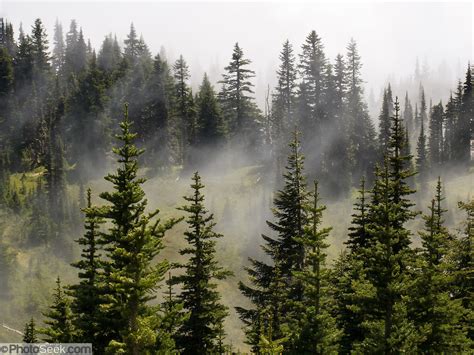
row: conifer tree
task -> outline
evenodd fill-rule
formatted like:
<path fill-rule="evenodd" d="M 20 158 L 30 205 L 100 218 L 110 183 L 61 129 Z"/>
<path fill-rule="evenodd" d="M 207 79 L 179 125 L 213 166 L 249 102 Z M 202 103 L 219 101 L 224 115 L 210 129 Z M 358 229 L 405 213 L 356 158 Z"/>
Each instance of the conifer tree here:
<path fill-rule="evenodd" d="M 460 97 L 459 113 L 455 131 L 455 137 L 453 149 L 454 157 L 457 163 L 466 164 L 469 162 L 470 158 L 471 141 L 474 128 L 473 129 L 474 101 L 474 97 L 472 73 L 473 72 L 469 64 L 467 69 L 461 99 Z"/>
<path fill-rule="evenodd" d="M 388 154 L 385 159 L 383 168 L 378 170 L 374 188 L 372 194 L 372 202 L 370 206 L 370 220 L 368 230 L 370 237 L 371 245 L 366 255 L 367 264 L 366 269 L 369 286 L 368 290 L 373 286 L 372 299 L 363 311 L 368 319 L 363 323 L 364 331 L 364 339 L 355 346 L 358 351 L 368 352 L 391 353 L 400 351 L 415 350 L 418 340 L 413 323 L 407 317 L 407 306 L 405 301 L 407 292 L 407 271 L 411 260 L 410 239 L 410 232 L 404 225 L 415 217 L 417 213 L 411 210 L 412 204 L 407 197 L 414 192 L 408 185 L 407 179 L 414 174 L 408 168 L 411 156 L 402 155 L 405 138 L 404 129 L 399 114 L 399 104 L 396 98 L 395 107 L 395 112 L 391 122 L 391 131 Z"/>
<path fill-rule="evenodd" d="M 443 163 L 443 130 L 444 112 L 442 103 L 441 102 L 432 108 L 430 117 L 429 134 L 429 146 L 430 168 L 439 170 Z"/>
<path fill-rule="evenodd" d="M 128 60 L 130 64 L 135 64 L 137 57 L 138 59 L 140 48 L 139 40 L 133 23 L 131 23 L 129 33 L 124 41 L 125 46 L 124 51 L 124 58 Z"/>
<path fill-rule="evenodd" d="M 390 136 L 390 124 L 393 100 L 391 96 L 391 91 L 390 86 L 384 90 L 382 106 L 381 112 L 379 116 L 379 134 L 378 138 L 379 144 L 379 153 L 382 159 L 387 153 Z"/>
<path fill-rule="evenodd" d="M 226 133 L 221 110 L 214 89 L 209 80 L 207 74 L 205 74 L 196 99 L 197 120 L 196 125 L 197 132 L 196 133 L 196 144 L 200 147 L 210 146 L 211 147 L 223 142 Z"/>
<path fill-rule="evenodd" d="M 413 108 L 408 96 L 408 92 L 406 92 L 404 104 L 403 119 L 405 123 L 405 126 L 409 133 L 410 132 L 414 132 L 415 126 L 414 122 L 415 118 L 414 117 Z"/>
<path fill-rule="evenodd" d="M 107 344 L 104 344 L 104 335 L 108 331 L 105 329 L 101 329 L 101 311 L 100 306 L 102 302 L 101 297 L 102 286 L 100 285 L 102 276 L 101 269 L 102 263 L 99 251 L 100 233 L 100 228 L 104 221 L 97 213 L 91 202 L 91 189 L 87 189 L 87 204 L 84 209 L 85 215 L 85 232 L 84 236 L 78 239 L 77 243 L 82 246 L 81 260 L 72 264 L 78 271 L 79 283 L 71 286 L 70 288 L 73 298 L 71 308 L 74 314 L 73 322 L 77 333 L 75 338 L 83 342 L 92 342 L 95 351 L 99 352 L 103 352 Z"/>
<path fill-rule="evenodd" d="M 178 339 L 178 346 L 184 354 L 192 354 L 217 353 L 220 333 L 223 327 L 223 322 L 228 313 L 227 308 L 220 303 L 221 296 L 216 290 L 216 280 L 224 280 L 231 273 L 219 266 L 215 258 L 216 238 L 223 237 L 214 231 L 213 215 L 208 213 L 204 206 L 204 196 L 201 191 L 204 187 L 197 172 L 193 175 L 191 187 L 194 193 L 183 198 L 190 203 L 179 209 L 187 213 L 188 230 L 184 234 L 189 245 L 180 251 L 180 255 L 189 256 L 189 262 L 179 265 L 185 269 L 185 274 L 175 277 L 175 282 L 182 284 L 182 292 L 179 297 L 190 316 L 183 322 Z"/>
<path fill-rule="evenodd" d="M 318 34 L 313 30 L 308 34 L 302 47 L 302 52 L 300 55 L 300 62 L 298 66 L 301 78 L 305 85 L 306 92 L 305 93 L 310 110 L 309 115 L 309 121 L 307 126 L 300 126 L 304 132 L 311 132 L 318 140 L 321 136 L 321 126 L 323 118 L 323 95 L 325 75 L 326 59 L 322 42 Z M 305 135 L 304 140 L 308 140 L 312 138 Z"/>
<path fill-rule="evenodd" d="M 369 176 L 374 166 L 376 153 L 375 130 L 369 116 L 367 106 L 363 100 L 363 90 L 361 74 L 362 65 L 356 42 L 352 40 L 347 47 L 346 64 L 347 98 L 347 102 L 346 113 L 348 122 L 347 127 L 349 134 L 349 159 L 351 164 L 350 169 L 352 172 L 352 179 L 353 183 L 360 180 L 363 176 Z"/>
<path fill-rule="evenodd" d="M 471 201 L 458 203 L 460 209 L 466 213 L 465 228 L 463 235 L 456 241 L 455 245 L 453 258 L 455 263 L 454 271 L 455 275 L 452 290 L 454 298 L 461 300 L 464 310 L 464 314 L 460 322 L 466 330 L 471 344 L 471 350 L 474 342 L 474 315 L 473 298 L 474 292 L 473 288 L 474 272 L 473 250 L 474 240 L 474 199 L 469 200 Z"/>
<path fill-rule="evenodd" d="M 176 95 L 175 93 L 177 120 L 175 129 L 176 131 L 177 140 L 179 143 L 179 154 L 180 158 L 179 163 L 183 164 L 188 161 L 188 154 L 190 143 L 193 141 L 191 136 L 195 123 L 193 113 L 193 106 L 191 90 L 187 82 L 190 77 L 188 66 L 182 55 L 181 55 L 173 66 L 173 72 L 176 85 Z"/>
<path fill-rule="evenodd" d="M 330 300 L 328 288 L 328 281 L 329 271 L 326 266 L 326 250 L 329 246 L 326 241 L 331 228 L 321 228 L 322 214 L 326 207 L 320 204 L 320 200 L 317 181 L 314 182 L 313 203 L 307 207 L 308 221 L 303 236 L 296 238 L 301 244 L 305 250 L 305 260 L 303 270 L 295 272 L 295 276 L 301 280 L 304 288 L 304 297 L 301 303 L 301 311 L 293 315 L 299 324 L 298 333 L 294 342 L 289 350 L 298 353 L 308 353 L 317 354 L 334 353 L 338 351 L 339 332 L 336 327 L 335 320 L 330 313 Z"/>
<path fill-rule="evenodd" d="M 424 124 L 425 123 L 421 122 L 420 134 L 418 138 L 417 147 L 416 168 L 419 186 L 419 190 L 422 194 L 426 192 L 426 184 L 428 177 L 428 168 L 429 170 L 428 159 L 427 149 L 426 136 L 424 130 Z"/>
<path fill-rule="evenodd" d="M 419 233 L 422 240 L 422 248 L 417 259 L 417 267 L 418 273 L 415 280 L 411 297 L 411 301 L 413 309 L 410 313 L 413 318 L 423 340 L 419 345 L 419 351 L 429 353 L 446 353 L 463 352 L 469 349 L 465 331 L 459 324 L 463 314 L 463 310 L 460 300 L 453 300 L 450 295 L 451 269 L 448 253 L 452 245 L 453 239 L 444 225 L 444 215 L 446 211 L 441 204 L 443 200 L 441 180 L 438 178 L 435 197 L 431 202 L 428 215 L 424 215 L 425 227 L 423 231 Z"/>
<path fill-rule="evenodd" d="M 243 51 L 237 42 L 233 51 L 231 62 L 225 68 L 226 72 L 220 82 L 222 86 L 220 97 L 224 115 L 228 126 L 230 136 L 233 137 L 237 134 L 243 133 L 243 135 L 254 147 L 257 143 L 258 135 L 258 115 L 254 111 L 258 111 L 253 100 L 252 94 L 254 94 L 253 87 L 251 80 L 255 75 L 254 71 L 247 67 L 251 64 L 250 60 L 245 58 Z"/>
<path fill-rule="evenodd" d="M 35 322 L 33 318 L 32 317 L 28 323 L 26 323 L 22 339 L 23 343 L 36 343 L 38 342 L 36 326 Z"/>
<path fill-rule="evenodd" d="M 262 235 L 265 243 L 262 247 L 265 254 L 272 259 L 273 265 L 250 258 L 251 267 L 246 268 L 252 283 L 252 287 L 241 282 L 239 286 L 240 290 L 256 307 L 252 309 L 237 308 L 239 315 L 246 325 L 247 341 L 257 350 L 261 334 L 265 334 L 268 329 L 268 323 L 271 319 L 272 328 L 273 340 L 282 338 L 286 336 L 284 328 L 293 301 L 303 299 L 303 286 L 300 280 L 294 277 L 294 273 L 303 270 L 304 262 L 304 250 L 297 238 L 302 237 L 307 223 L 307 214 L 306 207 L 307 197 L 305 177 L 303 173 L 304 167 L 304 158 L 300 151 L 299 133 L 295 130 L 293 139 L 290 145 L 290 151 L 284 176 L 284 187 L 278 191 L 274 201 L 273 212 L 276 222 L 267 221 L 268 227 L 276 233 L 275 237 Z M 261 332 L 262 322 L 266 323 L 265 332 Z M 267 313 L 266 320 L 260 318 Z"/>
<path fill-rule="evenodd" d="M 62 24 L 57 20 L 55 24 L 54 31 L 54 45 L 52 59 L 52 63 L 53 69 L 55 73 L 62 73 L 63 68 L 65 59 L 65 46 L 63 32 Z"/>
<path fill-rule="evenodd" d="M 49 60 L 48 45 L 48 41 L 46 31 L 41 21 L 38 17 L 32 27 L 31 41 L 34 64 L 34 66 L 38 74 L 44 74 L 44 72 L 48 71 L 50 67 Z"/>
<path fill-rule="evenodd" d="M 444 162 L 449 163 L 453 160 L 453 147 L 456 143 L 454 141 L 454 133 L 456 128 L 457 114 L 457 107 L 455 99 L 451 93 L 447 104 L 445 110 L 445 120 L 443 142 L 443 158 Z"/>
<path fill-rule="evenodd" d="M 56 281 L 56 287 L 54 291 L 53 298 L 49 311 L 44 313 L 44 315 L 47 319 L 43 322 L 48 326 L 39 332 L 46 335 L 45 341 L 52 343 L 68 343 L 72 342 L 74 335 L 74 330 L 72 322 L 72 315 L 70 307 L 70 301 L 65 294 L 61 284 L 59 276 Z"/>
<path fill-rule="evenodd" d="M 163 235 L 177 222 L 172 219 L 163 223 L 157 218 L 158 210 L 145 214 L 147 203 L 142 186 L 146 179 L 138 177 L 138 157 L 144 152 L 133 144 L 137 134 L 131 132 L 131 124 L 129 120 L 127 106 L 125 106 L 124 120 L 120 123 L 121 133 L 115 136 L 121 144 L 113 149 L 119 164 L 116 172 L 108 174 L 105 179 L 113 184 L 114 191 L 101 193 L 100 197 L 109 203 L 98 210 L 97 217 L 103 218 L 110 223 L 109 231 L 101 233 L 101 241 L 104 245 L 106 262 L 103 267 L 104 271 L 105 296 L 101 307 L 109 321 L 108 328 L 114 332 L 107 350 L 114 353 L 121 352 L 137 355 L 153 347 L 156 341 L 156 336 L 152 325 L 156 322 L 158 316 L 147 303 L 155 297 L 152 292 L 163 278 L 169 264 L 164 260 L 152 266 L 152 261 L 161 252 Z"/>

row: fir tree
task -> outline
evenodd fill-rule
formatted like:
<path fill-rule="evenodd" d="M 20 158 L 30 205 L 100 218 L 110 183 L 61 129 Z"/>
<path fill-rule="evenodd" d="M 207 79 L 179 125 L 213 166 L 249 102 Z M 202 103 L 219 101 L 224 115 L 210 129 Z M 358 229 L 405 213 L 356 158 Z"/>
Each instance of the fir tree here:
<path fill-rule="evenodd" d="M 184 354 L 191 354 L 218 353 L 218 341 L 224 320 L 227 315 L 227 308 L 220 303 L 221 296 L 216 290 L 216 280 L 224 280 L 230 273 L 219 266 L 215 258 L 215 239 L 223 236 L 214 232 L 213 215 L 208 213 L 204 206 L 204 196 L 201 191 L 204 187 L 197 172 L 193 175 L 192 182 L 193 195 L 183 197 L 190 203 L 179 209 L 186 212 L 188 216 L 186 220 L 189 229 L 185 233 L 188 246 L 180 251 L 181 255 L 189 256 L 189 261 L 185 264 L 179 265 L 185 269 L 184 275 L 174 277 L 176 282 L 182 284 L 182 292 L 179 297 L 190 317 L 183 322 L 178 339 L 178 347 L 182 349 Z"/>
<path fill-rule="evenodd" d="M 428 177 L 428 171 L 429 167 L 428 162 L 426 136 L 424 130 L 424 124 L 425 123 L 421 122 L 420 134 L 418 138 L 417 147 L 416 168 L 419 186 L 419 189 L 422 194 L 426 192 L 426 184 Z"/>
<path fill-rule="evenodd" d="M 460 300 L 453 300 L 450 295 L 451 273 L 451 267 L 448 256 L 448 252 L 451 247 L 453 239 L 444 225 L 444 215 L 447 211 L 441 206 L 443 201 L 441 180 L 438 179 L 435 198 L 433 199 L 429 208 L 429 214 L 423 216 L 425 223 L 424 231 L 420 232 L 422 243 L 421 255 L 417 258 L 418 274 L 414 283 L 414 288 L 411 300 L 413 304 L 412 316 L 423 340 L 419 345 L 419 351 L 426 353 L 446 353 L 463 352 L 468 350 L 468 341 L 464 330 L 459 324 L 463 314 L 463 310 Z"/>
<path fill-rule="evenodd" d="M 43 322 L 48 326 L 39 332 L 46 335 L 45 341 L 51 343 L 71 343 L 74 336 L 74 331 L 72 321 L 72 315 L 70 307 L 70 301 L 65 294 L 61 285 L 59 276 L 56 281 L 56 287 L 53 296 L 53 300 L 50 307 L 50 310 L 43 315 L 48 318 Z"/>
<path fill-rule="evenodd" d="M 233 137 L 239 133 L 244 133 L 248 140 L 252 136 L 254 137 L 249 141 L 255 144 L 256 118 L 252 111 L 256 109 L 251 95 L 254 93 L 251 79 L 255 76 L 255 72 L 247 67 L 251 64 L 250 60 L 245 58 L 243 51 L 237 42 L 233 51 L 231 62 L 225 68 L 226 72 L 220 82 L 223 86 L 220 94 L 220 98 L 230 135 Z"/>
<path fill-rule="evenodd" d="M 124 119 L 120 125 L 122 133 L 115 136 L 121 145 L 113 149 L 119 164 L 116 173 L 109 174 L 104 178 L 115 186 L 114 192 L 102 192 L 99 196 L 109 204 L 99 209 L 97 216 L 109 221 L 111 225 L 108 231 L 101 234 L 101 241 L 104 245 L 105 256 L 108 261 L 104 264 L 105 290 L 104 304 L 100 306 L 110 322 L 108 326 L 114 333 L 109 342 L 108 351 L 113 353 L 124 352 L 131 354 L 139 354 L 155 345 L 155 335 L 151 325 L 155 322 L 158 315 L 153 312 L 147 302 L 154 298 L 153 292 L 169 267 L 167 261 L 162 261 L 155 265 L 150 264 L 162 249 L 162 240 L 164 235 L 177 221 L 172 220 L 162 223 L 157 218 L 158 210 L 145 214 L 147 203 L 142 186 L 146 179 L 138 177 L 138 157 L 144 152 L 134 145 L 136 134 L 131 132 L 131 123 L 128 118 L 127 106 L 125 106 Z"/>
<path fill-rule="evenodd" d="M 301 303 L 302 311 L 293 315 L 299 324 L 297 338 L 288 350 L 298 353 L 324 354 L 338 352 L 339 330 L 337 330 L 335 320 L 329 312 L 330 308 L 330 299 L 328 289 L 328 281 L 329 271 L 326 265 L 326 250 L 329 246 L 326 241 L 331 228 L 321 228 L 322 214 L 326 207 L 320 204 L 320 199 L 316 180 L 314 184 L 313 201 L 312 205 L 307 206 L 308 220 L 303 236 L 296 238 L 301 244 L 305 250 L 305 263 L 302 271 L 295 272 L 295 276 L 300 279 L 304 287 L 304 297 Z"/>
<path fill-rule="evenodd" d="M 429 147 L 430 167 L 433 169 L 438 169 L 442 167 L 443 161 L 443 127 L 444 115 L 443 106 L 441 102 L 439 104 L 434 106 L 431 111 L 430 119 L 429 132 Z"/>
<path fill-rule="evenodd" d="M 71 286 L 73 301 L 71 307 L 74 314 L 73 323 L 78 334 L 76 336 L 80 342 L 92 342 L 95 350 L 99 352 L 103 352 L 107 344 L 104 344 L 104 335 L 108 331 L 105 329 L 101 329 L 101 311 L 100 307 L 101 301 L 101 267 L 102 265 L 99 250 L 100 228 L 104 221 L 101 217 L 97 216 L 97 212 L 92 205 L 91 200 L 91 189 L 87 189 L 87 204 L 84 209 L 85 215 L 85 232 L 84 236 L 78 239 L 77 243 L 82 246 L 81 260 L 72 264 L 78 271 L 79 283 Z"/>
<path fill-rule="evenodd" d="M 379 135 L 378 139 L 379 143 L 379 153 L 382 159 L 387 153 L 390 136 L 390 124 L 393 99 L 391 95 L 390 84 L 388 88 L 384 90 L 382 106 L 381 112 L 379 116 Z"/>
<path fill-rule="evenodd" d="M 38 342 L 36 325 L 34 320 L 32 317 L 28 323 L 26 323 L 22 339 L 23 343 L 36 343 Z"/>
<path fill-rule="evenodd" d="M 48 41 L 46 32 L 41 20 L 38 17 L 32 27 L 31 44 L 32 51 L 34 63 L 34 66 L 38 73 L 43 73 L 49 70 L 50 67 L 49 60 L 50 59 L 48 51 Z"/>
<path fill-rule="evenodd" d="M 304 166 L 304 158 L 300 151 L 300 143 L 297 130 L 290 145 L 290 152 L 284 176 L 284 187 L 278 191 L 274 201 L 273 212 L 276 222 L 267 222 L 270 229 L 277 233 L 276 237 L 262 235 L 265 243 L 262 247 L 263 251 L 272 259 L 274 265 L 269 265 L 264 262 L 249 258 L 251 265 L 247 270 L 253 285 L 249 286 L 241 282 L 239 286 L 241 291 L 255 305 L 254 309 L 237 308 L 239 315 L 247 326 L 246 331 L 248 341 L 257 351 L 261 333 L 261 323 L 263 314 L 269 314 L 264 329 L 268 329 L 268 319 L 271 319 L 273 339 L 267 339 L 273 340 L 285 337 L 284 324 L 287 320 L 291 302 L 303 299 L 303 286 L 300 280 L 294 277 L 294 273 L 303 270 L 304 262 L 304 249 L 297 238 L 302 237 L 307 223 L 307 214 L 306 207 L 307 195 L 305 178 L 303 174 Z"/>
<path fill-rule="evenodd" d="M 62 24 L 57 20 L 55 24 L 54 31 L 54 46 L 53 51 L 52 62 L 53 70 L 58 74 L 62 72 L 64 64 L 65 58 L 65 46 L 63 32 Z"/>
<path fill-rule="evenodd" d="M 406 296 L 407 272 L 411 258 L 410 241 L 410 232 L 404 225 L 417 215 L 410 208 L 414 205 L 408 200 L 408 196 L 414 192 L 408 185 L 407 179 L 414 174 L 406 167 L 411 158 L 402 154 L 405 137 L 403 126 L 399 114 L 399 106 L 397 98 L 394 107 L 395 111 L 391 121 L 391 131 L 388 154 L 385 159 L 383 168 L 378 170 L 374 188 L 372 202 L 370 206 L 370 221 L 367 229 L 370 235 L 371 245 L 366 253 L 367 267 L 367 279 L 373 288 L 372 299 L 368 308 L 364 310 L 368 319 L 363 324 L 364 330 L 364 338 L 356 347 L 357 351 L 370 352 L 391 353 L 400 351 L 415 350 L 418 340 L 413 323 L 407 319 L 407 306 L 405 300 Z"/>

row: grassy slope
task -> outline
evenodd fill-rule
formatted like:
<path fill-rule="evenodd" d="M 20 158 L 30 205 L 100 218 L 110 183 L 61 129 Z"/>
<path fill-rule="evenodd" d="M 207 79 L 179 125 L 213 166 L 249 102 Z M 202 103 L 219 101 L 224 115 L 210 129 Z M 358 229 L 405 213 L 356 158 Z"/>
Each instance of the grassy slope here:
<path fill-rule="evenodd" d="M 244 306 L 248 305 L 248 301 L 240 295 L 237 285 L 239 280 L 247 280 L 243 267 L 248 264 L 247 257 L 262 257 L 259 247 L 261 240 L 260 234 L 268 231 L 265 225 L 265 220 L 271 218 L 270 209 L 273 196 L 271 189 L 264 185 L 265 178 L 258 167 L 246 167 L 228 174 L 201 173 L 205 185 L 206 205 L 215 215 L 218 231 L 225 235 L 218 241 L 218 258 L 222 265 L 234 272 L 234 276 L 219 284 L 219 289 L 222 293 L 224 303 L 229 306 L 230 316 L 227 321 L 227 329 L 228 337 L 236 349 L 246 350 L 241 324 L 233 308 L 237 305 Z M 25 220 L 9 216 L 2 227 L 3 239 L 16 248 L 18 264 L 13 276 L 13 301 L 0 301 L 0 323 L 4 322 L 13 328 L 21 330 L 31 315 L 38 319 L 49 303 L 49 296 L 57 275 L 61 275 L 65 284 L 73 282 L 75 277 L 75 271 L 63 257 L 54 254 L 42 247 L 24 249 L 18 246 L 25 233 Z M 180 178 L 175 175 L 150 180 L 145 185 L 150 208 L 160 208 L 161 212 L 160 216 L 164 219 L 182 214 L 175 208 L 183 204 L 182 196 L 189 192 L 191 172 L 184 178 Z M 334 226 L 329 240 L 331 244 L 329 255 L 331 259 L 337 257 L 342 248 L 350 218 L 353 198 L 330 204 L 324 215 L 324 224 Z M 446 184 L 447 202 L 450 209 L 447 221 L 453 226 L 457 226 L 462 218 L 455 208 L 457 201 L 472 197 L 474 193 L 474 171 L 467 175 L 454 177 Z M 160 257 L 173 261 L 181 260 L 178 251 L 184 244 L 183 232 L 186 226 L 183 221 L 166 236 L 166 247 Z M 0 328 L 0 341 L 15 341 L 19 340 L 17 335 Z M 103 179 L 90 183 L 94 192 L 105 191 L 109 186 Z M 76 236 L 71 236 L 67 254 L 78 256 L 78 248 L 72 241 Z M 411 225 L 415 229 L 422 225 L 419 219 Z M 77 196 L 77 189 L 70 189 L 70 193 Z M 95 194 L 94 202 L 100 203 Z M 35 177 L 28 175 L 28 180 Z M 430 183 L 434 186 L 435 180 Z"/>

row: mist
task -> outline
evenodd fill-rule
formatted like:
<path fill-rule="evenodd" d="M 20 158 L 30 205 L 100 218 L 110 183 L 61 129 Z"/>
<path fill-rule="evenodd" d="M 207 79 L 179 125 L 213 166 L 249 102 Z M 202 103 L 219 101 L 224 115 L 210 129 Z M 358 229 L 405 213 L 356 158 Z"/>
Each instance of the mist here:
<path fill-rule="evenodd" d="M 98 48 L 108 33 L 116 34 L 121 43 L 126 37 L 130 24 L 134 24 L 138 34 L 142 34 L 152 53 L 158 53 L 164 49 L 168 60 L 172 63 L 181 53 L 190 65 L 192 87 L 196 88 L 202 80 L 203 73 L 207 72 L 213 82 L 220 80 L 223 69 L 230 59 L 233 44 L 238 41 L 252 63 L 252 67 L 256 72 L 255 90 L 257 101 L 262 108 L 268 86 L 274 87 L 278 55 L 282 44 L 287 38 L 297 51 L 306 35 L 314 29 L 322 39 L 328 59 L 333 61 L 338 53 L 344 54 L 347 43 L 353 38 L 357 41 L 363 62 L 362 74 L 366 88 L 365 93 L 368 97 L 372 91 L 377 101 L 383 88 L 389 81 L 393 84 L 412 78 L 415 72 L 416 62 L 442 85 L 444 89 L 429 96 L 436 102 L 447 98 L 449 91 L 464 74 L 466 63 L 473 57 L 473 8 L 470 2 L 431 2 L 367 3 L 245 2 L 137 2 L 87 1 L 83 2 L 67 1 L 6 1 L 0 3 L 0 15 L 6 18 L 16 26 L 21 23 L 27 32 L 37 17 L 42 19 L 48 31 L 51 44 L 55 20 L 60 19 L 66 32 L 70 21 L 74 18 L 83 29 L 85 38 L 90 40 L 93 48 Z"/>

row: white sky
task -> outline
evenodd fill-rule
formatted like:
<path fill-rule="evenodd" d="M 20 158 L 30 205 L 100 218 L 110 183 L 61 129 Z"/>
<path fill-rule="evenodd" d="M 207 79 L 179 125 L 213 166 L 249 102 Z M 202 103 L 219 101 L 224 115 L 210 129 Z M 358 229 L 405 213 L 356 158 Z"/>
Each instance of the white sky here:
<path fill-rule="evenodd" d="M 83 28 L 85 36 L 98 49 L 106 33 L 116 33 L 120 40 L 124 40 L 132 21 L 155 55 L 163 45 L 171 59 L 182 53 L 191 68 L 194 84 L 200 82 L 203 71 L 212 71 L 213 66 L 221 69 L 229 61 L 234 43 L 238 41 L 246 54 L 253 62 L 253 69 L 257 71 L 257 90 L 261 99 L 267 84 L 274 85 L 274 73 L 282 43 L 288 38 L 297 52 L 308 32 L 314 28 L 322 38 L 329 58 L 333 60 L 338 52 L 344 53 L 347 42 L 353 37 L 358 43 L 364 66 L 363 73 L 368 89 L 373 88 L 376 94 L 388 76 L 399 77 L 407 76 L 413 73 L 417 56 L 421 64 L 425 59 L 432 68 L 436 68 L 444 61 L 453 73 L 453 87 L 460 66 L 464 71 L 467 61 L 473 58 L 473 8 L 471 3 L 399 2 L 395 3 L 367 2 L 334 3 L 308 2 L 291 3 L 287 2 L 181 2 L 85 1 L 81 2 L 67 1 L 16 1 L 0 0 L 0 15 L 5 17 L 17 27 L 21 21 L 28 32 L 35 18 L 41 17 L 51 36 L 56 17 L 61 21 L 66 33 L 71 19 L 76 19 Z"/>

